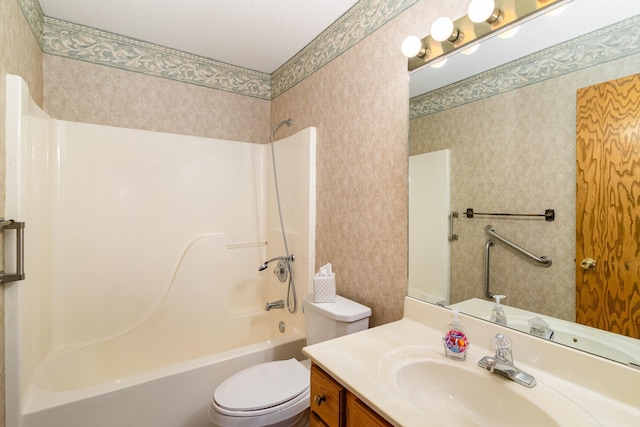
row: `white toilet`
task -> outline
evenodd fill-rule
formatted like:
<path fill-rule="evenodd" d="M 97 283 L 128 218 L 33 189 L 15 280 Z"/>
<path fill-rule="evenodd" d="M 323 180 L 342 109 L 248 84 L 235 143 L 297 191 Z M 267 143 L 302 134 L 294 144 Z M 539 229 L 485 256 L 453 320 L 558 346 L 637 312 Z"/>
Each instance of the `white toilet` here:
<path fill-rule="evenodd" d="M 209 411 L 209 418 L 214 426 L 225 427 L 296 427 L 306 425 L 309 416 L 310 384 L 310 360 L 300 362 L 294 359 L 259 364 L 234 374 L 216 388 Z M 336 295 L 336 303 L 314 303 L 314 297 L 311 293 L 303 298 L 307 344 L 309 345 L 367 329 L 371 312 L 370 308 L 345 298 Z"/>

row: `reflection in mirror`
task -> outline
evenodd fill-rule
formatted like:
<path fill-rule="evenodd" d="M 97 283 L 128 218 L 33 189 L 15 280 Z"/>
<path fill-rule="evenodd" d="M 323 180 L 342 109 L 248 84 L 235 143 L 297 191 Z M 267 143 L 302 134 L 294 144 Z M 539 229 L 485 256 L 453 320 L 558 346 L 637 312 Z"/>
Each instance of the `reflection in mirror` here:
<path fill-rule="evenodd" d="M 515 315 L 513 327 L 525 329 L 524 316 L 541 317 L 560 331 L 571 333 L 582 343 L 580 328 L 568 329 L 567 325 L 576 321 L 576 312 L 592 304 L 591 300 L 576 297 L 576 283 L 584 274 L 576 255 L 576 90 L 640 72 L 640 2 L 582 0 L 569 3 L 565 12 L 557 17 L 554 27 L 562 37 L 556 45 L 547 40 L 539 53 L 529 42 L 517 38 L 544 16 L 525 23 L 513 39 L 487 41 L 513 45 L 512 51 L 525 53 L 523 58 L 510 56 L 507 63 L 487 65 L 480 57 L 490 52 L 484 42 L 475 54 L 452 56 L 444 67 L 420 69 L 411 75 L 410 156 L 446 149 L 450 150 L 450 206 L 461 214 L 454 222 L 458 240 L 450 242 L 450 303 L 455 304 L 478 300 L 487 304 L 474 304 L 469 314 L 488 319 L 492 305 L 484 296 L 486 227 L 491 224 L 503 235 L 534 253 L 547 255 L 553 259 L 553 266 L 542 268 L 504 245 L 497 242 L 491 249 L 490 268 L 491 291 L 506 295 L 503 304 L 507 310 L 525 310 Z M 548 209 L 555 209 L 555 221 L 533 218 L 464 216 L 467 207 L 479 212 L 541 213 Z M 634 325 L 625 329 L 612 321 L 608 328 L 615 333 L 638 331 L 640 319 L 632 303 L 618 305 Z M 636 361 L 593 346 L 587 348 L 575 346 L 628 364 Z M 486 66 L 478 76 L 471 76 L 472 65 L 463 65 L 463 60 Z M 616 285 L 631 288 L 637 299 L 640 289 L 637 281 Z M 640 340 L 621 338 L 636 351 L 640 353 Z M 566 34 L 569 23 L 583 23 L 583 29 L 572 29 L 571 37 Z M 534 34 L 550 34 L 554 31 L 533 29 Z M 593 297 L 605 297 L 594 290 Z M 410 289 L 409 296 L 419 297 Z M 426 284 L 432 278 L 422 278 Z M 638 268 L 637 259 L 632 268 Z"/>

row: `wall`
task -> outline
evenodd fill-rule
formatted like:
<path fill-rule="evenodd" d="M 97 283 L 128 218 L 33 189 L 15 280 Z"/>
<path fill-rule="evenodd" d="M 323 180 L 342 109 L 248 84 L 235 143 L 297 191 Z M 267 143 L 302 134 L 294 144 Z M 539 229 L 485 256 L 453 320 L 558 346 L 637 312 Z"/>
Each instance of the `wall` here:
<path fill-rule="evenodd" d="M 267 144 L 270 113 L 269 101 L 228 92 L 127 71 L 62 57 L 44 54 L 44 108 L 52 117 L 67 120 L 188 135 Z"/>
<path fill-rule="evenodd" d="M 537 255 L 549 255 L 554 262 L 550 268 L 539 268 L 499 243 L 491 249 L 491 291 L 497 294 L 507 294 L 506 304 L 567 320 L 575 320 L 575 139 L 576 89 L 638 72 L 639 55 L 633 55 L 437 113 L 410 121 L 411 155 L 447 148 L 451 148 L 451 207 L 462 215 L 454 224 L 459 240 L 451 244 L 451 303 L 475 297 L 482 298 L 484 294 L 484 245 L 488 238 L 483 228 L 490 223 L 497 232 Z M 476 217 L 468 220 L 463 213 L 468 207 L 478 212 L 496 212 L 543 213 L 548 207 L 556 210 L 556 221 Z"/>
<path fill-rule="evenodd" d="M 317 172 L 316 267 L 331 262 L 336 276 L 337 293 L 372 307 L 371 325 L 376 325 L 399 319 L 402 315 L 402 297 L 406 294 L 407 278 L 407 184 L 407 163 L 408 91 L 404 57 L 391 50 L 391 60 L 376 69 L 375 78 L 356 78 L 360 65 L 366 62 L 368 54 L 377 48 L 385 52 L 396 40 L 385 26 L 354 48 L 274 100 L 272 104 L 272 122 L 288 117 L 294 118 L 290 132 L 312 125 L 317 127 Z"/>
<path fill-rule="evenodd" d="M 272 101 L 272 124 L 291 116 L 295 121 L 289 132 L 312 125 L 317 127 L 317 196 L 316 267 L 331 261 L 336 273 L 337 292 L 372 307 L 371 325 L 375 326 L 399 319 L 403 313 L 403 299 L 407 292 L 408 162 L 408 84 L 407 61 L 398 48 L 406 36 L 425 32 L 425 25 L 443 14 L 462 15 L 466 9 L 465 1 L 422 1 L 404 12 L 330 63 Z"/>
<path fill-rule="evenodd" d="M 4 215 L 5 161 L 5 116 L 6 112 L 5 99 L 5 77 L 7 73 L 20 75 L 26 80 L 31 88 L 35 101 L 42 106 L 42 53 L 36 40 L 16 0 L 1 0 L 0 11 L 0 58 L 0 193 L 0 212 Z M 0 294 L 0 421 L 0 425 L 4 425 L 5 416 L 4 391 L 4 290 Z"/>

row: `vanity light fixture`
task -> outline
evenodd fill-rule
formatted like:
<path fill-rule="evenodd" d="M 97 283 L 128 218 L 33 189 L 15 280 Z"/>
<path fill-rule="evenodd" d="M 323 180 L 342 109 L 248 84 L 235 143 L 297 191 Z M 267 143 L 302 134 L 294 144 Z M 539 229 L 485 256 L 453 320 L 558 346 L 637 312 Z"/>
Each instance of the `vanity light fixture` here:
<path fill-rule="evenodd" d="M 431 34 L 420 40 L 416 37 L 408 37 L 402 44 L 402 52 L 408 58 L 408 70 L 412 71 L 436 60 L 445 59 L 458 51 L 473 48 L 484 38 L 500 34 L 532 18 L 565 5 L 573 0 L 472 0 L 469 6 L 467 15 L 455 21 L 445 17 L 436 19 L 431 28 Z"/>

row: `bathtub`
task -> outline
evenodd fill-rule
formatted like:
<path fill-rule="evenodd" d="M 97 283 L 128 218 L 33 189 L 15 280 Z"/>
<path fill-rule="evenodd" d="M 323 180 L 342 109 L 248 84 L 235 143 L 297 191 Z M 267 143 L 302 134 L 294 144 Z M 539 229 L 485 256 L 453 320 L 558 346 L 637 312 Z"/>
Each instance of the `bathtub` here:
<path fill-rule="evenodd" d="M 304 321 L 301 311 L 265 310 L 265 302 L 287 298 L 287 288 L 272 274 L 258 272 L 259 264 L 284 252 L 273 188 L 268 145 L 264 145 L 54 120 L 32 102 L 26 84 L 19 77 L 7 75 L 6 217 L 25 222 L 24 253 L 26 279 L 4 285 L 6 424 L 11 427 L 97 427 L 127 426 L 207 427 L 207 412 L 215 387 L 231 374 L 260 362 L 302 357 Z M 315 268 L 315 129 L 309 128 L 277 142 L 283 194 L 296 196 L 282 204 L 296 260 L 294 267 L 300 297 L 309 291 Z M 17 266 L 15 232 L 4 238 L 6 265 Z M 287 323 L 284 334 L 279 331 L 280 321 Z"/>
<path fill-rule="evenodd" d="M 305 344 L 305 335 L 296 329 L 279 333 L 277 326 L 277 313 L 260 313 L 257 320 L 254 316 L 237 319 L 238 326 L 248 323 L 275 322 L 274 327 L 264 329 L 262 338 L 255 336 L 255 329 L 243 328 L 237 331 L 236 338 L 243 335 L 245 339 L 257 339 L 254 343 L 235 348 L 236 342 L 218 342 L 214 340 L 199 349 L 178 349 L 170 345 L 166 352 L 148 351 L 136 351 L 141 346 L 124 337 L 73 349 L 50 357 L 38 368 L 32 382 L 23 412 L 22 423 L 23 427 L 98 427 L 131 426 L 204 427 L 208 425 L 207 411 L 215 388 L 231 374 L 253 365 L 267 361 L 302 357 L 301 349 Z M 210 356 L 194 357 L 196 351 L 210 352 Z M 129 358 L 113 356 L 123 352 L 125 348 Z M 140 367 L 155 368 L 134 373 Z M 119 362 L 113 364 L 112 356 Z"/>

